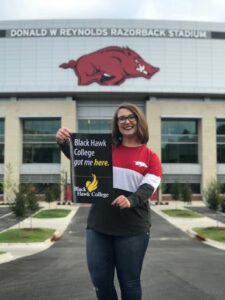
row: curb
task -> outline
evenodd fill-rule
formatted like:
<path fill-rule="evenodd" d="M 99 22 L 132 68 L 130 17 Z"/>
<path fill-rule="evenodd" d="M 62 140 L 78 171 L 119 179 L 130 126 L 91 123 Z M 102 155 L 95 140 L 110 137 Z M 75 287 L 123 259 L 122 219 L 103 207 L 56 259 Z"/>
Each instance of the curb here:
<path fill-rule="evenodd" d="M 62 236 L 62 232 L 61 232 L 58 230 L 56 230 L 50 239 L 51 242 L 54 242 L 60 240 L 61 236 Z"/>
<path fill-rule="evenodd" d="M 0 264 L 3 263 L 8 262 L 14 259 L 12 255 L 11 254 L 6 252 L 7 253 L 0 254 Z"/>
<path fill-rule="evenodd" d="M 174 218 L 167 215 L 160 210 L 162 209 L 156 209 L 152 208 L 153 211 L 166 220 L 171 224 L 176 227 L 178 228 L 187 234 L 193 239 L 197 240 L 212 247 L 225 251 L 225 243 L 220 242 L 216 241 L 206 238 L 194 231 L 190 228 L 186 229 L 182 228 L 181 224 L 178 223 L 174 221 Z M 206 220 L 211 218 L 208 217 L 203 215 L 204 216 L 200 219 L 202 220 Z M 183 218 L 179 218 L 180 220 Z"/>
<path fill-rule="evenodd" d="M 191 229 L 190 229 L 186 231 L 188 232 L 186 233 L 188 233 L 190 237 L 195 238 L 195 239 L 200 241 L 204 241 L 208 240 L 204 237 L 200 235 Z"/>
<path fill-rule="evenodd" d="M 78 210 L 79 206 L 78 206 L 73 209 L 71 209 L 71 211 L 68 215 L 68 216 L 64 218 L 63 226 L 60 225 L 60 230 L 55 228 L 53 234 L 46 240 L 42 242 L 26 243 L 0 243 L 0 249 L 3 248 L 4 253 L 0 255 L 0 264 L 14 260 L 19 259 L 17 258 L 33 255 L 42 251 L 46 250 L 52 246 L 56 241 L 60 240 L 64 232 L 68 226 L 71 220 Z M 23 248 L 25 252 L 26 251 L 31 248 L 31 252 L 28 254 L 18 256 L 13 253 L 17 251 L 17 248 L 20 252 Z M 16 228 L 17 224 L 13 226 L 2 231 L 0 232 L 6 231 L 11 228 Z M 49 225 L 45 226 L 42 227 L 44 228 L 49 227 Z M 26 221 L 26 219 L 22 221 L 22 222 Z M 51 221 L 54 222 L 53 218 Z"/>
<path fill-rule="evenodd" d="M 210 246 L 216 248 L 220 250 L 225 251 L 225 243 L 223 243 L 213 240 L 206 238 L 198 234 L 194 231 L 190 229 L 191 230 L 187 230 L 187 232 L 191 238 L 193 238 Z"/>
<path fill-rule="evenodd" d="M 32 254 L 32 252 L 29 254 L 24 256 L 29 256 L 34 254 L 45 250 L 52 246 L 54 242 L 50 238 L 42 242 L 24 243 L 0 243 L 0 247 L 5 248 L 5 253 L 0 255 L 0 264 L 8 262 L 14 260 L 18 259 L 19 257 L 14 256 L 13 251 L 17 250 L 16 249 L 20 250 L 23 249 L 23 251 L 27 251 L 28 249 L 35 250 Z"/>

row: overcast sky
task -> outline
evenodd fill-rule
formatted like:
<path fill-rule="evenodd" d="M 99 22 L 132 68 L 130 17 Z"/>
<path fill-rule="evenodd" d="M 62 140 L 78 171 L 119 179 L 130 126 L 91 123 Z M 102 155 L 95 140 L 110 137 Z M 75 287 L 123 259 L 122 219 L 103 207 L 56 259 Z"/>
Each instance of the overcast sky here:
<path fill-rule="evenodd" d="M 0 10 L 0 20 L 16 20 L 39 19 L 74 19 L 96 18 L 107 19 L 146 19 L 171 20 L 203 21 L 218 22 L 225 22 L 225 0 L 0 0 L 1 7 Z"/>

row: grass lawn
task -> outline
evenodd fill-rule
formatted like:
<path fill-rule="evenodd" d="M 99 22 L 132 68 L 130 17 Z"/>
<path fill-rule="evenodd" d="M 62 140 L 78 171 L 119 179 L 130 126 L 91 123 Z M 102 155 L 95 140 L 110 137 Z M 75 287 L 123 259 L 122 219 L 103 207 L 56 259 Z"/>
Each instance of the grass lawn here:
<path fill-rule="evenodd" d="M 202 215 L 197 213 L 190 210 L 178 209 L 164 209 L 161 211 L 172 217 L 176 217 L 189 218 L 200 218 L 204 216 Z"/>
<path fill-rule="evenodd" d="M 41 228 L 24 228 L 20 229 L 11 229 L 0 233 L 0 243 L 27 243 L 38 242 L 42 242 L 46 240 L 52 236 L 55 231 L 55 229 Z"/>
<path fill-rule="evenodd" d="M 199 235 L 209 239 L 225 243 L 225 227 L 208 227 L 204 228 L 193 228 L 193 230 L 199 234 Z"/>
<path fill-rule="evenodd" d="M 71 211 L 70 209 L 49 209 L 47 210 L 43 210 L 34 215 L 33 217 L 38 218 L 62 218 L 67 216 Z"/>

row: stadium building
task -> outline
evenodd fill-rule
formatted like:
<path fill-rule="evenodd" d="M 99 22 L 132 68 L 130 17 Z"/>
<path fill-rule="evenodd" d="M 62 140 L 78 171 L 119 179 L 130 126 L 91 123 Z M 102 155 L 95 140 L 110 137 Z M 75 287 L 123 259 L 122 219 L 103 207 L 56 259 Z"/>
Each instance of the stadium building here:
<path fill-rule="evenodd" d="M 0 22 L 0 181 L 27 184 L 32 182 L 40 193 L 49 185 L 59 182 L 62 173 L 69 173 L 69 162 L 60 152 L 55 141 L 55 133 L 59 127 L 65 126 L 76 132 L 100 133 L 110 132 L 112 116 L 117 105 L 125 101 L 136 103 L 145 113 L 149 125 L 150 137 L 149 145 L 161 158 L 163 165 L 163 199 L 169 198 L 173 184 L 177 182 L 190 184 L 194 199 L 200 199 L 204 190 L 211 181 L 216 178 L 225 185 L 225 37 L 224 24 L 170 21 L 114 20 L 40 20 L 38 21 L 8 21 Z M 5 191 L 1 188 L 2 198 Z"/>

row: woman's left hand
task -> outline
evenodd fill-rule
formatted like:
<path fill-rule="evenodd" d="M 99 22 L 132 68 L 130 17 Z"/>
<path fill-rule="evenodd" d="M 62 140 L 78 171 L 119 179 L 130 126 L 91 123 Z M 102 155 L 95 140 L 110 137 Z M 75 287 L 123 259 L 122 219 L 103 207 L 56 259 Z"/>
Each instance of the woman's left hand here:
<path fill-rule="evenodd" d="M 131 207 L 131 203 L 130 202 L 125 196 L 121 195 L 117 197 L 111 204 L 111 205 L 116 206 L 122 209 L 126 208 L 130 208 Z"/>

